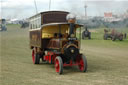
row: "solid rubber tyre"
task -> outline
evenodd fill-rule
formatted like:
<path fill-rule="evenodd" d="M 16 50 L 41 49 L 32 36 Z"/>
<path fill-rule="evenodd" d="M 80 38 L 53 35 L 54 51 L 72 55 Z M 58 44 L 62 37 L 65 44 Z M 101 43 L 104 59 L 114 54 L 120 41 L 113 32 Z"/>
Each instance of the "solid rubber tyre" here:
<path fill-rule="evenodd" d="M 58 55 L 55 59 L 55 69 L 57 73 L 62 74 L 63 72 L 63 62 L 61 57 L 59 56 Z"/>
<path fill-rule="evenodd" d="M 81 55 L 81 57 L 79 61 L 79 65 L 78 66 L 80 71 L 82 72 L 86 72 L 87 70 L 87 61 L 86 56 L 82 55 Z"/>
<path fill-rule="evenodd" d="M 40 62 L 40 54 L 36 53 L 34 49 L 32 51 L 32 56 L 33 64 L 39 64 Z"/>

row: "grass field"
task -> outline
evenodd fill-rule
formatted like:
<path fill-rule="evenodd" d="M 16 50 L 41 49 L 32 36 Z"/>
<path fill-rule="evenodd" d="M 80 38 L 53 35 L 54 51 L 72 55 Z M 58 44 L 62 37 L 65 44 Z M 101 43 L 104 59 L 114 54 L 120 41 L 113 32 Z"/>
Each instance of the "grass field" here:
<path fill-rule="evenodd" d="M 103 29 L 99 29 L 93 30 L 95 29 L 91 30 L 95 32 L 92 33 L 92 40 L 82 40 L 81 47 L 81 52 L 87 56 L 88 64 L 88 71 L 85 73 L 80 72 L 77 67 L 68 67 L 64 68 L 64 73 L 63 75 L 59 75 L 55 72 L 54 65 L 42 63 L 38 65 L 34 65 L 32 62 L 31 55 L 31 51 L 29 48 L 29 34 L 28 29 L 20 29 L 18 25 L 8 25 L 8 31 L 6 32 L 0 32 L 0 79 L 0 85 L 128 85 L 128 39 L 123 41 L 118 41 L 118 40 L 114 42 L 110 40 L 103 40 Z M 128 33 L 128 29 L 123 29 L 123 31 Z"/>

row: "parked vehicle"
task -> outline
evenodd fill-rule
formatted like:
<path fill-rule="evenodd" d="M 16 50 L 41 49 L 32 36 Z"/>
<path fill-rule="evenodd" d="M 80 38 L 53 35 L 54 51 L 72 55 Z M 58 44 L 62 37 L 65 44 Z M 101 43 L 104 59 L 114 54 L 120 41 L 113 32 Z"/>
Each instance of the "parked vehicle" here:
<path fill-rule="evenodd" d="M 88 37 L 88 39 L 91 39 L 91 32 L 89 32 L 89 31 L 86 26 L 85 29 L 82 33 L 82 39 L 86 39 L 84 38 Z"/>
<path fill-rule="evenodd" d="M 25 28 L 29 27 L 29 23 L 25 21 L 24 20 L 21 24 L 21 28 Z"/>
<path fill-rule="evenodd" d="M 106 29 L 104 29 L 104 40 L 108 40 L 106 39 L 111 38 L 113 42 L 114 41 L 117 39 L 119 39 L 121 42 L 123 39 L 123 34 L 119 32 L 118 32 L 114 29 L 113 28 L 111 32 Z"/>
<path fill-rule="evenodd" d="M 0 19 L 0 31 L 6 31 L 7 29 L 6 24 L 6 20 L 4 19 Z"/>

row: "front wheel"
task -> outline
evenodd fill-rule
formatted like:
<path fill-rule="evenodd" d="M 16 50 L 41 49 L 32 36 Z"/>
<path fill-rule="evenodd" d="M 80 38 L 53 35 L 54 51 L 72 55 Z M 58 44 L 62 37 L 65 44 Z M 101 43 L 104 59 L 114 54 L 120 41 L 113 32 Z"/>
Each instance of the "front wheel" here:
<path fill-rule="evenodd" d="M 79 62 L 77 63 L 79 63 L 78 66 L 81 72 L 86 72 L 87 70 L 87 61 L 86 56 L 82 55 L 81 54 Z"/>
<path fill-rule="evenodd" d="M 55 59 L 55 69 L 57 73 L 62 74 L 63 72 L 63 62 L 61 57 L 59 56 L 58 55 Z"/>
<path fill-rule="evenodd" d="M 115 41 L 116 40 L 116 36 L 112 36 L 112 41 Z"/>

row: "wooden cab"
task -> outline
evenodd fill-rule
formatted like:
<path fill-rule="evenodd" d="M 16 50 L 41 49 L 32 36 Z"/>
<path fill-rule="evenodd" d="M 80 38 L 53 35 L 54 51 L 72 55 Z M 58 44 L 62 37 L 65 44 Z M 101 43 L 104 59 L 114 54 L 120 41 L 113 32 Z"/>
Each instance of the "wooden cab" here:
<path fill-rule="evenodd" d="M 69 28 L 70 26 L 67 20 L 66 21 L 66 17 L 69 13 L 70 12 L 60 11 L 48 11 L 46 12 L 42 12 L 33 16 L 29 18 L 30 23 L 29 27 L 30 27 L 29 33 L 30 31 L 30 48 L 33 49 L 31 48 L 35 47 L 43 49 L 49 48 L 60 49 L 63 47 L 64 43 L 65 42 L 66 42 L 66 38 L 68 37 L 69 32 Z M 75 27 L 74 32 L 76 32 L 76 28 L 80 27 L 80 25 L 76 24 Z M 55 41 L 59 43 L 57 45 L 57 43 L 53 45 L 53 44 L 49 42 L 51 41 Z M 76 41 L 77 43 L 79 42 L 77 41 Z M 62 42 L 63 40 L 64 42 Z"/>
<path fill-rule="evenodd" d="M 43 47 L 47 45 L 45 45 L 48 40 L 49 42 L 49 38 L 52 37 L 53 37 L 54 30 L 55 31 L 59 29 L 55 28 L 57 29 L 52 29 L 49 23 L 66 23 L 67 21 L 66 22 L 66 17 L 68 13 L 69 12 L 61 11 L 48 11 L 46 12 L 42 12 L 33 16 L 29 18 L 30 23 L 29 28 L 30 26 L 30 47 L 32 48 L 34 47 L 45 48 Z M 54 28 L 57 26 L 51 26 Z M 45 39 L 45 44 L 43 43 L 44 41 Z"/>

